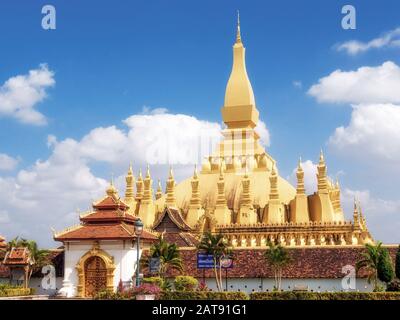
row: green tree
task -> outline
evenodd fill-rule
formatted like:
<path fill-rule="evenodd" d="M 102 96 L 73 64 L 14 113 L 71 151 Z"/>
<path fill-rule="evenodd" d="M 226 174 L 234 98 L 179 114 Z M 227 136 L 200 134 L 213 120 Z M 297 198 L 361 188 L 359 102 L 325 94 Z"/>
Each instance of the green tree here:
<path fill-rule="evenodd" d="M 276 290 L 281 291 L 282 273 L 284 269 L 292 260 L 287 249 L 279 244 L 275 244 L 269 241 L 268 245 L 268 249 L 265 253 L 265 257 L 267 261 L 271 266 L 274 273 L 275 282 L 275 286 Z"/>
<path fill-rule="evenodd" d="M 183 272 L 183 262 L 179 252 L 178 248 L 175 243 L 171 244 L 166 241 L 160 236 L 158 242 L 153 244 L 150 250 L 150 258 L 160 258 L 160 265 L 159 274 L 162 279 L 165 280 L 166 273 L 170 270 L 176 270 L 179 272 Z M 147 262 L 147 267 L 149 266 L 149 262 Z"/>
<path fill-rule="evenodd" d="M 368 283 L 373 282 L 374 291 L 377 291 L 379 287 L 378 283 L 379 275 L 378 277 L 379 264 L 381 259 L 382 251 L 382 243 L 378 241 L 375 245 L 371 244 L 366 244 L 365 246 L 366 252 L 362 253 L 362 259 L 356 263 L 356 270 L 358 273 L 360 269 L 365 269 L 368 275 Z"/>
<path fill-rule="evenodd" d="M 390 256 L 389 251 L 385 248 L 381 248 L 381 250 L 378 263 L 378 277 L 381 281 L 386 283 L 387 284 L 391 282 L 393 280 L 394 276 L 394 272 L 392 260 Z"/>
<path fill-rule="evenodd" d="M 400 279 L 400 244 L 399 246 L 396 254 L 395 267 L 395 274 L 398 279 Z"/>
<path fill-rule="evenodd" d="M 223 286 L 222 283 L 222 273 L 221 258 L 231 254 L 231 249 L 230 249 L 226 240 L 222 234 L 213 234 L 208 230 L 203 236 L 201 241 L 198 246 L 198 250 L 199 250 L 205 253 L 213 256 L 213 268 L 215 276 L 217 289 L 218 291 L 222 291 Z"/>

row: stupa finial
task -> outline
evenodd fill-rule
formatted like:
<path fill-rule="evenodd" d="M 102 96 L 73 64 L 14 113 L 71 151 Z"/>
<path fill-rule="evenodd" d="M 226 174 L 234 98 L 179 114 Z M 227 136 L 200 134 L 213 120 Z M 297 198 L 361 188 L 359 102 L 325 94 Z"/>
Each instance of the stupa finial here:
<path fill-rule="evenodd" d="M 240 13 L 238 9 L 237 12 L 237 33 L 236 42 L 239 43 L 241 42 L 241 38 L 240 25 Z"/>

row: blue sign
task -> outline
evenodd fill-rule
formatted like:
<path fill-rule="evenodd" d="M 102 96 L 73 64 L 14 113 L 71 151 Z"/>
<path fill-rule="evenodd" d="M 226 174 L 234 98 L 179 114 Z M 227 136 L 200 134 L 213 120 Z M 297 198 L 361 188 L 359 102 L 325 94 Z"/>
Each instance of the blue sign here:
<path fill-rule="evenodd" d="M 150 273 L 158 273 L 160 270 L 160 258 L 158 257 L 156 258 L 150 258 L 149 269 Z"/>
<path fill-rule="evenodd" d="M 199 253 L 197 255 L 197 268 L 200 269 L 210 269 L 214 268 L 214 259 L 213 255 L 209 254 Z M 228 256 L 224 256 L 220 259 L 221 263 L 221 267 L 225 269 L 232 268 L 233 268 L 233 259 Z M 219 264 L 217 264 L 217 268 L 219 268 Z"/>
<path fill-rule="evenodd" d="M 197 268 L 200 269 L 210 269 L 214 268 L 214 260 L 213 255 L 209 254 L 198 253 L 197 256 Z"/>

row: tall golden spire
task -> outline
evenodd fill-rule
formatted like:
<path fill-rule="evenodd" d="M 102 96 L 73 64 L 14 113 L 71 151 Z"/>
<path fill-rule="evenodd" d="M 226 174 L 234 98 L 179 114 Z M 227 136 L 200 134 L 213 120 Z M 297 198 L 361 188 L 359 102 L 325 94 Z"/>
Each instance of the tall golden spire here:
<path fill-rule="evenodd" d="M 270 190 L 269 199 L 271 200 L 275 200 L 279 199 L 278 184 L 278 176 L 277 171 L 275 163 L 272 168 L 271 174 L 269 179 L 270 181 Z"/>
<path fill-rule="evenodd" d="M 172 167 L 171 165 L 169 172 L 169 176 L 166 183 L 166 203 L 165 201 L 166 206 L 172 207 L 176 207 L 175 188 L 175 180 L 174 180 Z"/>
<path fill-rule="evenodd" d="M 127 174 L 125 178 L 126 182 L 126 188 L 124 202 L 129 206 L 128 213 L 129 213 L 133 215 L 135 213 L 136 207 L 136 203 L 134 191 L 135 178 L 133 174 L 132 166 L 131 162 Z"/>
<path fill-rule="evenodd" d="M 221 164 L 220 168 L 220 172 L 219 177 L 217 184 L 217 190 L 218 190 L 216 202 L 216 206 L 223 207 L 224 207 L 228 204 L 227 203 L 225 195 L 225 182 L 223 168 Z"/>
<path fill-rule="evenodd" d="M 136 184 L 136 200 L 141 200 L 143 196 L 143 182 L 142 173 L 141 169 L 139 169 L 139 173 L 138 178 Z"/>
<path fill-rule="evenodd" d="M 253 90 L 247 74 L 245 59 L 245 49 L 242 42 L 240 27 L 240 18 L 238 13 L 237 29 L 236 40 L 233 46 L 233 64 L 231 74 L 226 89 L 224 105 L 222 112 L 223 119 L 228 128 L 253 128 L 257 125 L 259 114 L 256 108 Z"/>
<path fill-rule="evenodd" d="M 360 228 L 359 212 L 357 204 L 356 198 L 354 198 L 354 208 L 353 215 L 354 225 L 356 228 Z"/>
<path fill-rule="evenodd" d="M 201 208 L 201 201 L 199 187 L 199 182 L 197 170 L 197 165 L 195 165 L 195 167 L 192 179 L 191 181 L 192 193 L 190 201 L 190 206 L 197 209 Z"/>
<path fill-rule="evenodd" d="M 133 174 L 132 165 L 132 163 L 131 162 L 128 171 L 128 172 L 125 178 L 126 182 L 125 201 L 128 202 L 132 200 L 134 200 L 134 184 L 135 178 Z"/>
<path fill-rule="evenodd" d="M 296 187 L 297 193 L 298 195 L 303 194 L 305 194 L 304 177 L 304 172 L 301 163 L 301 156 L 298 163 L 297 173 L 296 171 L 297 179 L 297 189 Z"/>
<path fill-rule="evenodd" d="M 321 150 L 319 160 L 319 165 L 318 163 L 317 169 L 318 173 L 317 174 L 318 186 L 318 190 L 319 192 L 322 191 L 326 193 L 328 192 L 328 185 L 327 172 L 327 168 L 324 157 L 322 149 Z"/>
<path fill-rule="evenodd" d="M 248 173 L 247 165 L 245 168 L 245 174 L 242 180 L 242 190 L 243 190 L 241 202 L 242 206 L 252 207 L 252 197 L 250 181 Z"/>
<path fill-rule="evenodd" d="M 151 202 L 153 198 L 152 180 L 151 177 L 150 172 L 149 165 L 147 165 L 146 176 L 144 180 L 144 189 L 142 201 L 145 202 Z"/>

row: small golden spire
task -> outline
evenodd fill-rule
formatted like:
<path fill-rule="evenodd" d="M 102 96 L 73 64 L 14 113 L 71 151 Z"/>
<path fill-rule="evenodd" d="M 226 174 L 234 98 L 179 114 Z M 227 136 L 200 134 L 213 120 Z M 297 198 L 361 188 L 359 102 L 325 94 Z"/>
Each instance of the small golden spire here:
<path fill-rule="evenodd" d="M 142 175 L 142 171 L 140 167 L 139 169 L 139 173 L 138 180 L 143 180 Z"/>
<path fill-rule="evenodd" d="M 107 188 L 106 190 L 106 194 L 109 196 L 115 196 L 117 193 L 118 192 L 114 185 L 114 178 L 113 174 L 112 174 L 110 182 L 110 184 Z"/>
<path fill-rule="evenodd" d="M 128 172 L 129 175 L 132 175 L 133 173 L 132 165 L 132 161 L 130 161 Z"/>
<path fill-rule="evenodd" d="M 271 174 L 273 175 L 277 175 L 277 171 L 276 164 L 275 161 L 272 166 Z"/>
<path fill-rule="evenodd" d="M 322 163 L 325 161 L 323 151 L 321 147 L 320 153 L 319 162 Z"/>
<path fill-rule="evenodd" d="M 198 178 L 197 165 L 198 164 L 195 164 L 193 178 L 196 179 Z"/>
<path fill-rule="evenodd" d="M 298 163 L 298 171 L 302 171 L 303 170 L 302 167 L 302 159 L 300 155 Z"/>
<path fill-rule="evenodd" d="M 147 164 L 146 178 L 150 178 L 150 174 L 149 165 Z"/>
<path fill-rule="evenodd" d="M 169 169 L 169 179 L 174 179 L 173 174 L 172 164 Z"/>
<path fill-rule="evenodd" d="M 162 192 L 162 188 L 160 179 L 158 179 L 158 185 L 155 197 L 156 197 L 156 201 L 157 200 L 161 198 L 163 194 Z"/>
<path fill-rule="evenodd" d="M 224 178 L 224 167 L 222 161 L 221 161 L 219 173 L 219 180 L 223 180 Z"/>
<path fill-rule="evenodd" d="M 248 165 L 246 160 L 245 167 L 245 174 L 244 178 L 246 178 L 247 180 L 248 176 Z"/>

